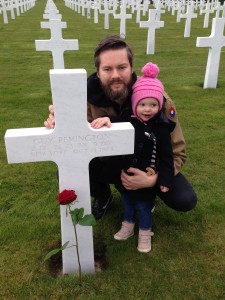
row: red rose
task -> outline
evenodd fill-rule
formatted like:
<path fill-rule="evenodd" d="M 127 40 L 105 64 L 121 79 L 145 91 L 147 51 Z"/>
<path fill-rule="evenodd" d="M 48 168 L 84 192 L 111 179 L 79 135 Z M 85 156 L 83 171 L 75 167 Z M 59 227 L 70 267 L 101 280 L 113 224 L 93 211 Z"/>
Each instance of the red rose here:
<path fill-rule="evenodd" d="M 58 194 L 57 199 L 60 205 L 65 205 L 70 203 L 76 200 L 77 196 L 74 190 L 63 190 L 62 192 Z"/>

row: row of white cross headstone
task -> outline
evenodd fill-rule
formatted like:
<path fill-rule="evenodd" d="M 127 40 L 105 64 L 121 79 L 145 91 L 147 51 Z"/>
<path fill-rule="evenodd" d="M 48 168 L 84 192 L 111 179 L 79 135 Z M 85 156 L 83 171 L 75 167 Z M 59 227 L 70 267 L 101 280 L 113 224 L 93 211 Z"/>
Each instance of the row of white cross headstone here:
<path fill-rule="evenodd" d="M 180 6 L 179 15 L 177 11 L 177 22 L 180 22 L 181 17 L 186 19 L 185 26 L 184 37 L 190 37 L 191 21 L 193 18 L 197 18 L 198 16 L 197 12 L 195 12 L 196 10 L 194 3 L 192 3 L 186 6 L 186 13 L 181 13 L 181 8 Z M 220 17 L 220 11 L 222 11 L 222 18 L 225 18 L 225 3 L 222 7 L 220 4 L 216 7 L 214 8 L 213 9 L 211 3 L 207 3 L 205 7 L 205 9 L 200 9 L 200 13 L 198 14 L 205 14 L 203 28 L 208 28 L 209 24 L 209 14 L 211 13 L 215 13 L 215 17 L 218 18 Z"/>
<path fill-rule="evenodd" d="M 140 22 L 140 12 L 144 16 L 150 8 L 153 8 L 151 2 L 147 0 L 141 1 L 143 0 L 129 1 L 123 1 L 119 2 L 115 0 L 113 1 L 109 1 L 93 0 L 95 1 L 87 0 L 65 0 L 65 5 L 78 13 L 82 12 L 82 16 L 85 16 L 85 9 L 87 9 L 87 18 L 90 18 L 92 9 L 95 15 L 102 11 L 102 7 L 108 6 L 104 10 L 107 15 L 109 10 L 111 14 L 115 14 L 115 13 L 119 6 L 124 6 L 132 10 L 132 15 L 136 10 L 136 23 Z M 180 14 L 187 11 L 187 6 L 193 6 L 193 10 L 199 10 L 199 15 L 205 14 L 204 28 L 208 26 L 208 22 L 209 14 L 216 13 L 215 17 L 225 17 L 225 4 L 221 5 L 219 1 L 212 2 L 198 1 L 182 1 L 172 0 L 170 1 L 154 1 L 154 8 L 155 8 L 163 13 L 167 9 L 169 12 L 171 7 L 173 16 L 177 10 L 177 22 L 181 21 L 180 20 Z"/>
<path fill-rule="evenodd" d="M 61 21 L 62 17 L 56 7 L 53 1 L 49 1 L 48 0 L 43 18 L 50 20 L 47 22 L 41 22 L 41 27 L 50 29 L 51 33 L 51 40 L 36 40 L 35 42 L 37 51 L 51 51 L 53 58 L 53 69 L 64 69 L 64 59 L 63 55 L 65 50 L 78 50 L 78 40 L 66 40 L 62 38 L 62 29 L 67 27 L 67 23 Z M 210 37 L 206 38 L 197 37 L 196 47 L 210 47 L 204 83 L 204 88 L 216 88 L 218 75 L 221 48 L 225 46 L 223 32 L 224 25 L 223 18 L 219 18 L 220 20 L 212 22 L 212 31 Z M 155 54 L 155 30 L 164 26 L 164 22 L 160 20 L 160 16 L 163 11 L 160 2 L 157 2 L 157 9 L 149 9 L 149 17 L 147 21 L 140 21 L 140 28 L 148 28 L 147 39 L 147 47 L 146 54 Z M 189 37 L 190 33 L 191 19 L 198 17 L 194 12 L 194 7 L 193 3 L 187 6 L 187 13 L 179 15 L 182 18 L 186 18 L 186 21 L 184 37 Z M 115 18 L 119 18 L 121 20 L 120 29 L 120 33 L 124 38 L 126 35 L 126 30 L 125 21 L 127 18 L 131 18 L 132 14 L 126 14 L 126 5 L 122 6 L 120 14 L 114 14 Z M 108 14 L 109 16 L 108 2 L 105 2 L 105 9 L 99 12 L 105 13 L 105 28 L 108 29 Z"/>
<path fill-rule="evenodd" d="M 183 1 L 167 1 L 163 5 L 161 1 L 155 1 L 154 5 L 156 9 L 149 9 L 149 17 L 147 21 L 140 21 L 140 10 L 143 9 L 143 16 L 146 11 L 146 7 L 149 8 L 149 2 L 145 1 L 141 4 L 139 0 L 131 3 L 132 7 L 132 12 L 136 11 L 137 14 L 136 23 L 138 20 L 140 28 L 148 28 L 147 39 L 147 45 L 146 54 L 155 54 L 155 30 L 164 27 L 164 21 L 160 21 L 160 15 L 166 11 L 162 9 L 168 7 L 173 7 L 172 13 L 177 9 L 177 23 L 184 17 L 185 21 L 184 38 L 190 37 L 191 25 L 192 18 L 198 18 L 198 14 L 194 11 L 199 8 L 199 14 L 205 14 L 204 23 L 203 28 L 208 27 L 210 13 L 216 12 L 216 15 L 212 23 L 212 29 L 210 37 L 198 37 L 196 45 L 198 47 L 209 47 L 209 52 L 204 83 L 204 88 L 216 88 L 218 76 L 221 48 L 225 46 L 223 31 L 224 33 L 225 7 L 225 2 L 223 6 L 217 1 L 204 3 L 204 1 L 189 2 Z M 99 9 L 99 12 L 105 15 L 104 22 L 104 29 L 109 29 L 109 14 L 113 14 L 114 18 L 120 18 L 120 35 L 125 38 L 126 34 L 126 19 L 131 19 L 133 14 L 127 14 L 125 9 L 129 6 L 129 2 L 120 6 L 120 14 L 115 14 L 112 3 L 111 4 L 107 2 L 103 2 L 104 10 L 100 9 L 101 5 L 101 1 L 95 0 L 93 4 L 92 8 Z M 66 0 L 64 4 L 75 10 L 77 9 L 76 2 L 80 5 L 85 1 L 75 0 Z M 220 19 L 220 12 L 222 12 L 222 15 Z M 95 18 L 95 23 L 97 22 L 97 18 Z"/>
<path fill-rule="evenodd" d="M 116 18 L 120 18 L 120 32 L 121 36 L 125 36 L 126 32 L 126 20 L 132 18 L 134 11 L 136 11 L 136 22 L 140 24 L 140 12 L 142 11 L 143 17 L 150 8 L 150 1 L 145 1 L 141 2 L 141 0 L 133 1 L 126 1 L 126 4 L 122 4 L 120 7 L 120 15 L 116 14 L 116 10 L 118 9 L 118 2 L 116 1 L 111 2 L 105 1 L 95 0 L 94 2 L 90 0 L 65 0 L 65 5 L 79 13 L 80 13 L 80 6 L 82 9 L 82 15 L 85 16 L 85 8 L 88 9 L 87 13 L 87 17 L 90 18 L 91 14 L 91 9 L 94 10 L 94 23 L 98 23 L 98 11 L 100 14 L 104 14 L 104 29 L 109 29 L 109 15 L 112 14 Z M 197 11 L 198 9 L 199 15 L 205 14 L 203 27 L 206 28 L 209 26 L 209 17 L 210 13 L 215 13 L 215 17 L 225 17 L 225 2 L 222 6 L 220 2 L 209 2 L 205 3 L 204 1 L 197 2 L 189 1 L 190 2 L 182 1 L 177 1 L 174 0 L 170 1 L 166 1 L 163 5 L 161 1 L 155 1 L 154 6 L 157 11 L 156 17 L 158 22 L 160 19 L 160 14 L 165 13 L 165 9 L 169 10 L 172 6 L 172 15 L 177 10 L 177 17 L 176 21 L 180 22 L 182 18 L 186 19 L 185 24 L 184 37 L 190 37 L 191 21 L 193 18 L 197 18 L 198 14 Z M 132 12 L 131 14 L 127 14 L 126 11 L 127 8 L 131 8 Z"/>
<path fill-rule="evenodd" d="M 35 1 L 37 0 L 1 0 L 0 5 L 0 13 L 2 13 L 3 17 L 3 22 L 4 24 L 8 24 L 9 20 L 8 21 L 8 17 L 7 10 L 8 12 L 9 10 L 11 19 L 15 19 L 16 16 L 19 16 L 23 13 L 35 6 Z"/>

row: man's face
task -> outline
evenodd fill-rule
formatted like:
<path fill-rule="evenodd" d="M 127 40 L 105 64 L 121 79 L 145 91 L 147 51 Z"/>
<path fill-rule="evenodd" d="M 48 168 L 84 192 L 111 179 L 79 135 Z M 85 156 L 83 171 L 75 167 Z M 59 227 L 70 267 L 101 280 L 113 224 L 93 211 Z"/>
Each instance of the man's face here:
<path fill-rule="evenodd" d="M 109 50 L 105 51 L 100 54 L 100 64 L 98 72 L 99 77 L 102 85 L 106 93 L 111 99 L 113 101 L 120 102 L 126 98 L 131 88 L 131 82 L 132 84 L 131 76 L 133 71 L 130 65 L 128 58 L 126 48 L 122 49 L 114 50 Z"/>

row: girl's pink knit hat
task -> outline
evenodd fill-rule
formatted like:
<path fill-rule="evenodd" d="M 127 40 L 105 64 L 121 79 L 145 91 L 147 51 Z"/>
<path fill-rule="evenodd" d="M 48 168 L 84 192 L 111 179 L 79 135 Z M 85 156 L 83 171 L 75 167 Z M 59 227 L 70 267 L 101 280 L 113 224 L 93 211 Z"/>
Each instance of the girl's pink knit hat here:
<path fill-rule="evenodd" d="M 142 75 L 144 76 L 139 77 L 132 87 L 133 91 L 131 100 L 132 104 L 133 113 L 137 118 L 136 112 L 136 108 L 140 100 L 144 98 L 149 98 L 149 97 L 157 99 L 159 104 L 159 110 L 161 110 L 163 103 L 164 86 L 163 85 L 160 80 L 157 79 L 157 76 L 160 70 L 158 66 L 157 65 L 150 62 L 149 61 L 142 69 Z"/>

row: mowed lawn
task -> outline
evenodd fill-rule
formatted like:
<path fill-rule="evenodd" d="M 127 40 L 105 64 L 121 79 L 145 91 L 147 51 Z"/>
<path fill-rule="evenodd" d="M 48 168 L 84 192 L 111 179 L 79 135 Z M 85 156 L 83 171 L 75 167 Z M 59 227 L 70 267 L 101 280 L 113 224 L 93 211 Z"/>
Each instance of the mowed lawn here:
<path fill-rule="evenodd" d="M 222 47 L 217 89 L 203 89 L 206 65 L 208 56 L 208 48 L 196 48 L 196 37 L 210 36 L 213 13 L 210 15 L 209 28 L 203 28 L 204 15 L 192 20 L 191 33 L 190 38 L 184 38 L 185 19 L 177 24 L 176 16 L 167 11 L 161 17 L 165 24 L 163 28 L 156 30 L 155 55 L 146 55 L 147 29 L 140 29 L 134 12 L 133 18 L 127 21 L 126 40 L 133 49 L 135 55 L 134 68 L 137 74 L 141 75 L 141 67 L 150 60 L 160 66 L 159 78 L 164 83 L 166 91 L 174 101 L 186 140 L 188 160 L 182 170 L 197 193 L 198 203 L 195 209 L 187 213 L 176 212 L 157 199 L 156 209 L 153 216 L 154 234 L 152 251 L 148 254 L 137 253 L 137 235 L 124 242 L 114 241 L 113 234 L 119 229 L 122 219 L 122 207 L 119 195 L 114 189 L 115 201 L 105 218 L 99 221 L 94 228 L 94 238 L 95 252 L 104 254 L 102 270 L 94 275 L 85 275 L 81 287 L 77 275 L 63 276 L 60 272 L 60 261 L 44 262 L 45 253 L 60 245 L 61 234 L 59 208 L 56 199 L 58 192 L 58 185 L 55 173 L 58 167 L 52 162 L 40 162 L 8 165 L 4 141 L 6 129 L 15 128 L 41 127 L 48 114 L 48 106 L 51 102 L 49 71 L 52 67 L 52 57 L 50 52 L 36 52 L 35 47 L 35 40 L 50 39 L 50 30 L 40 28 L 46 1 L 38 0 L 33 8 L 12 20 L 8 11 L 9 24 L 3 24 L 2 14 L 0 21 L 0 174 L 0 299 L 145 299 L 162 300 L 199 299 L 204 300 L 225 299 L 225 150 L 225 51 Z M 99 24 L 94 24 L 92 10 L 90 19 L 66 7 L 63 1 L 56 0 L 55 4 L 67 25 L 67 29 L 63 29 L 63 39 L 79 39 L 79 51 L 67 51 L 64 56 L 66 69 L 85 68 L 88 75 L 94 72 L 93 53 L 98 41 L 108 34 L 119 34 L 119 22 L 110 15 L 109 30 L 104 30 L 104 16 L 99 14 Z M 147 15 L 140 18 L 147 21 Z"/>

